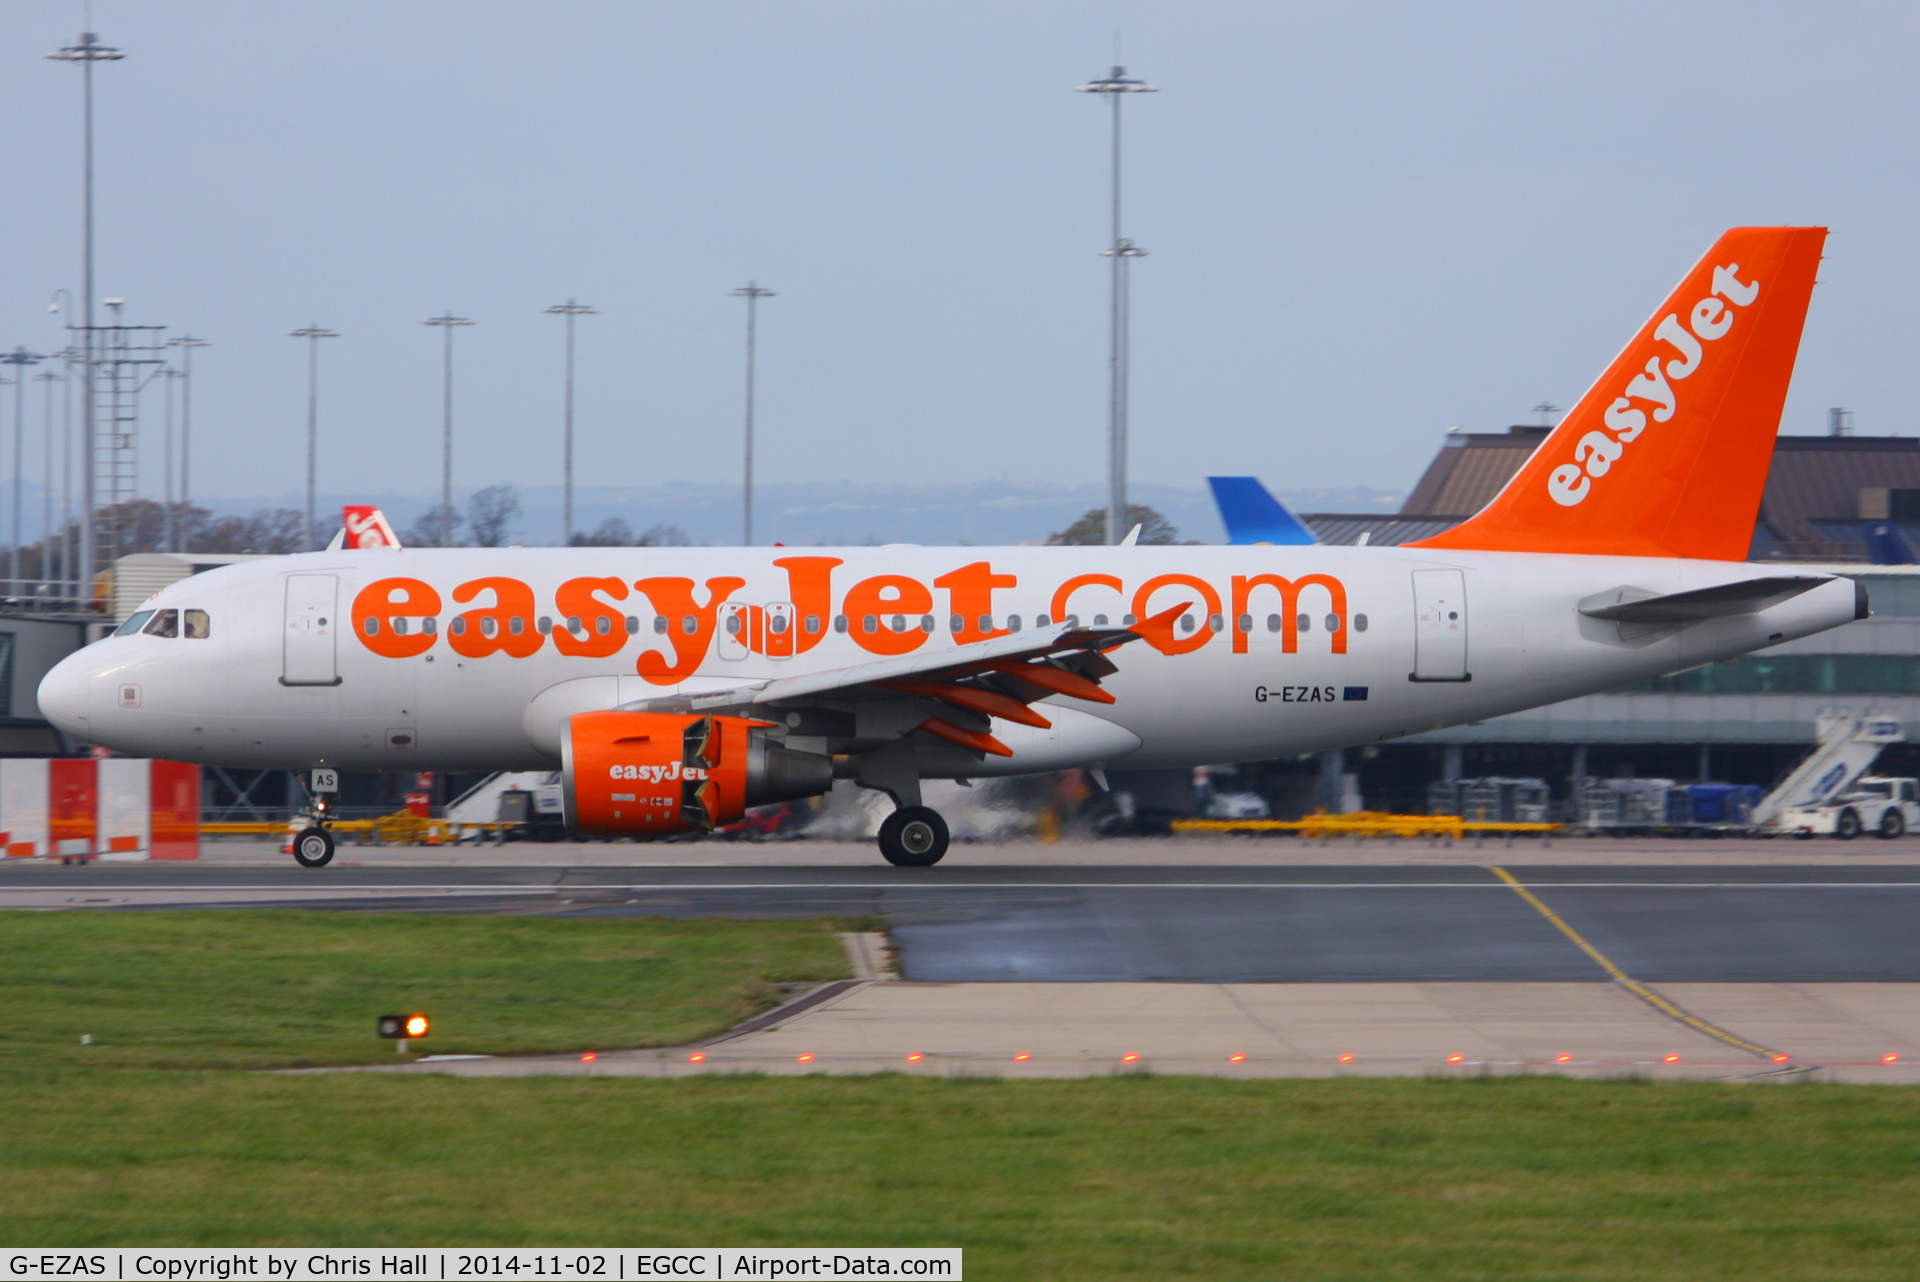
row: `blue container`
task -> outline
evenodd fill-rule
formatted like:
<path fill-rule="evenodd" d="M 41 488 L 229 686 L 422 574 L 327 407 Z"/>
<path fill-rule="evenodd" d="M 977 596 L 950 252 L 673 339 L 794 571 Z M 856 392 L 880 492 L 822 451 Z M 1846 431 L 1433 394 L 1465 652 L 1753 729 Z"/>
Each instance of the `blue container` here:
<path fill-rule="evenodd" d="M 1694 821 L 1698 823 L 1742 825 L 1750 821 L 1752 811 L 1764 795 L 1759 786 L 1718 783 L 1700 783 L 1687 786 L 1687 791 L 1691 794 Z"/>

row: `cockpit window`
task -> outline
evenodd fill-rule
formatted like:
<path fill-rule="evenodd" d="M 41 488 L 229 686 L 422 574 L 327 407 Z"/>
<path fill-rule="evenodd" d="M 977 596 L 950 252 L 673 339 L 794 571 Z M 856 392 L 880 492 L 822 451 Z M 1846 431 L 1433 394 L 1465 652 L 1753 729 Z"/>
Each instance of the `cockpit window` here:
<path fill-rule="evenodd" d="M 151 619 L 143 630 L 146 634 L 164 638 L 176 638 L 179 634 L 178 611 L 173 609 L 155 611 Z"/>
<path fill-rule="evenodd" d="M 114 632 L 114 636 L 126 636 L 139 633 L 152 615 L 154 611 L 138 611 L 132 615 Z"/>
<path fill-rule="evenodd" d="M 196 609 L 187 609 L 182 612 L 184 616 L 185 636 L 190 639 L 207 639 L 210 635 L 210 621 L 207 611 Z"/>

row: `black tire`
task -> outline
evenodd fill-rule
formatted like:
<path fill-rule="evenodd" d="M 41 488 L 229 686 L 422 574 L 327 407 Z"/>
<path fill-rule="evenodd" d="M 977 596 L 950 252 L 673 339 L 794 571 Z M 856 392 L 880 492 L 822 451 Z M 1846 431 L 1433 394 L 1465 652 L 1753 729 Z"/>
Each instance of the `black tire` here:
<path fill-rule="evenodd" d="M 949 830 L 944 820 L 935 810 L 922 806 L 899 808 L 883 822 L 878 839 L 882 856 L 895 866 L 926 867 L 938 863 L 949 847 Z"/>
<path fill-rule="evenodd" d="M 1850 806 L 1840 812 L 1836 822 L 1835 835 L 1841 840 L 1851 840 L 1860 835 L 1863 830 L 1863 824 L 1857 811 Z"/>
<path fill-rule="evenodd" d="M 1897 806 L 1889 808 L 1884 812 L 1880 823 L 1877 827 L 1876 834 L 1880 839 L 1897 839 L 1905 834 L 1906 826 L 1903 812 Z"/>
<path fill-rule="evenodd" d="M 322 827 L 312 826 L 297 833 L 292 842 L 294 857 L 301 866 L 311 868 L 323 867 L 332 860 L 335 850 L 335 843 L 330 831 Z"/>

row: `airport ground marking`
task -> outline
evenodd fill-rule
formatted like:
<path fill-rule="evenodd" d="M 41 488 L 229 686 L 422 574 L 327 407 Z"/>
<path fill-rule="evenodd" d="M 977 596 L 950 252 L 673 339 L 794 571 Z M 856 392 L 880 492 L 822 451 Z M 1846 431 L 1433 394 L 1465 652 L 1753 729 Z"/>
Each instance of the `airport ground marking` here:
<path fill-rule="evenodd" d="M 1298 882 L 1241 880 L 1161 882 L 1155 881 L 967 881 L 907 883 L 895 880 L 849 882 L 795 880 L 756 882 L 577 882 L 530 885 L 523 883 L 418 883 L 344 882 L 334 886 L 271 884 L 220 884 L 199 887 L 183 884 L 85 884 L 92 894 L 143 893 L 185 895 L 246 892 L 335 897 L 404 892 L 476 893 L 537 895 L 594 890 L 669 891 L 784 890 L 819 891 L 848 890 L 921 891 L 1103 889 L 1150 890 L 1497 890 L 1505 888 L 1475 881 L 1421 881 Z M 1920 889 L 1920 881 L 1606 881 L 1551 882 L 1553 889 L 1768 890 L 1865 890 Z M 75 894 L 72 885 L 0 883 L 0 894 Z"/>
<path fill-rule="evenodd" d="M 1503 867 L 1488 866 L 1494 874 L 1586 954 L 1618 985 L 1661 1014 L 1723 1043 L 1762 1057 L 1772 1062 L 1784 1062 L 1783 1052 L 1757 1044 L 1720 1028 L 1687 1011 L 1653 989 L 1632 978 L 1556 913 L 1543 901 Z"/>

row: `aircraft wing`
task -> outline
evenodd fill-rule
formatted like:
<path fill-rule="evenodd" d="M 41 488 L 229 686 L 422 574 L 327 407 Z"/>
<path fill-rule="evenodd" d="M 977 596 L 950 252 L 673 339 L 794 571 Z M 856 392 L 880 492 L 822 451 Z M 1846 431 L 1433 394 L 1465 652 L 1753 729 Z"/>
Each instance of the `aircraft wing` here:
<path fill-rule="evenodd" d="M 749 682 L 697 695 L 653 699 L 622 705 L 623 710 L 765 716 L 779 709 L 820 708 L 842 710 L 883 700 L 902 706 L 897 737 L 921 729 L 980 754 L 1011 755 L 1011 751 L 990 733 L 992 717 L 1046 729 L 1053 723 L 1029 705 L 1056 694 L 1095 703 L 1115 702 L 1099 681 L 1119 670 L 1107 653 L 1162 631 L 1171 639 L 1174 621 L 1192 606 L 1184 603 L 1127 628 L 1088 628 L 1062 624 L 970 643 L 953 650 L 888 658 L 825 671 Z"/>

